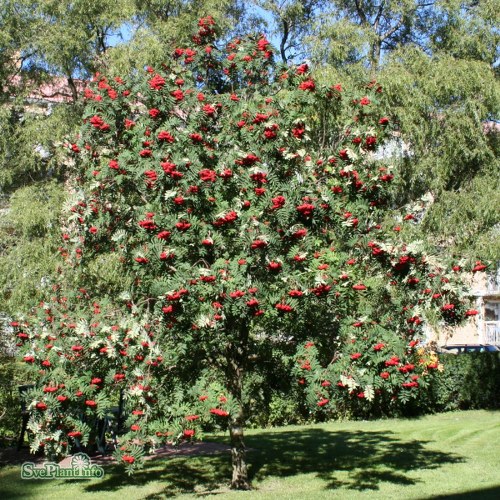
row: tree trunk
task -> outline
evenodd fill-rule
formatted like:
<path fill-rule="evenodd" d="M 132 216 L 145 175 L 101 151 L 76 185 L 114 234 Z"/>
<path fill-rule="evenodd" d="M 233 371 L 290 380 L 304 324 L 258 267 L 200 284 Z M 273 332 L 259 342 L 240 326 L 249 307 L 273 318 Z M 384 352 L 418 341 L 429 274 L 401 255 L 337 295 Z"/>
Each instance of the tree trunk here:
<path fill-rule="evenodd" d="M 239 327 L 239 335 L 238 340 L 229 347 L 227 353 L 227 362 L 226 373 L 229 392 L 238 405 L 237 412 L 231 416 L 229 427 L 231 446 L 232 472 L 231 489 L 246 490 L 251 489 L 246 462 L 246 450 L 243 437 L 244 420 L 243 393 L 243 382 L 247 358 L 248 328 L 248 324 L 241 324 Z"/>
<path fill-rule="evenodd" d="M 380 38 L 378 37 L 376 41 L 373 44 L 371 48 L 370 61 L 370 69 L 373 77 L 376 73 L 377 72 L 380 61 L 381 51 L 381 46 L 382 42 Z"/>
<path fill-rule="evenodd" d="M 78 90 L 76 86 L 75 82 L 71 75 L 70 74 L 67 78 L 67 81 L 70 88 L 72 94 L 73 104 L 77 102 L 78 100 Z"/>
<path fill-rule="evenodd" d="M 285 65 L 287 62 L 286 48 L 286 44 L 288 40 L 289 34 L 289 26 L 288 22 L 284 19 L 283 18 L 282 23 L 283 31 L 280 43 L 280 52 L 282 59 L 282 60 Z"/>
<path fill-rule="evenodd" d="M 231 420 L 229 429 L 230 433 L 231 445 L 232 473 L 231 489 L 246 490 L 252 489 L 251 488 L 248 477 L 248 471 L 246 461 L 246 451 L 243 436 L 243 426 L 239 416 L 243 416 L 240 408 L 239 414 Z"/>

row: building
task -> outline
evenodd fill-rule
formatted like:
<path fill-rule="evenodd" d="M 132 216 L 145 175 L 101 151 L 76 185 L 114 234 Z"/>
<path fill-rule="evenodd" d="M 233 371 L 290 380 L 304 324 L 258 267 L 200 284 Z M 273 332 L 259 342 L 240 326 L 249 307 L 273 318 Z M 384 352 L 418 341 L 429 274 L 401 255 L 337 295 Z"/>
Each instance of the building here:
<path fill-rule="evenodd" d="M 500 264 L 495 273 L 488 274 L 484 273 L 476 273 L 471 288 L 472 295 L 475 297 L 475 308 L 479 313 L 475 316 L 471 317 L 463 326 L 451 328 L 449 327 L 437 333 L 433 332 L 429 334 L 430 340 L 434 341 L 440 346 L 445 345 L 468 344 L 490 344 L 500 347 Z"/>

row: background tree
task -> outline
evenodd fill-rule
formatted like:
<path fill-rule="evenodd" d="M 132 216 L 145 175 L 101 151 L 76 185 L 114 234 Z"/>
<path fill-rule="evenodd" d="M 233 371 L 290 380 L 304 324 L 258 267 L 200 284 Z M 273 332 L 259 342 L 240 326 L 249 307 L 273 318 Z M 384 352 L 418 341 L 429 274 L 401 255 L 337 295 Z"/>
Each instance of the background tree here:
<path fill-rule="evenodd" d="M 306 65 L 276 67 L 269 42 L 262 35 L 239 38 L 224 46 L 216 42 L 217 29 L 212 16 L 202 18 L 189 46 L 177 46 L 162 68 L 151 68 L 131 79 L 97 77 L 94 87 L 86 90 L 85 124 L 78 142 L 67 147 L 77 166 L 64 230 L 60 278 L 29 320 L 13 323 L 24 360 L 38 386 L 29 394 L 33 451 L 43 447 L 48 454 L 65 454 L 75 438 L 87 445 L 95 433 L 95 420 L 109 412 L 122 388 L 130 414 L 116 457 L 132 471 L 146 450 L 162 442 L 194 438 L 209 425 L 228 426 L 231 442 L 234 488 L 249 488 L 243 433 L 247 411 L 251 411 L 244 382 L 263 360 L 293 358 L 293 371 L 314 411 L 327 412 L 331 400 L 338 398 L 368 405 L 409 400 L 426 384 L 437 362 L 417 350 L 425 311 L 437 321 L 456 322 L 475 312 L 468 309 L 458 267 L 449 270 L 436 258 L 426 254 L 418 241 L 404 243 L 415 215 L 408 213 L 396 227 L 391 203 L 393 174 L 389 164 L 372 154 L 390 133 L 390 119 L 378 109 L 379 86 L 370 84 L 360 90 L 346 91 L 338 84 L 323 86 L 313 79 Z"/>
<path fill-rule="evenodd" d="M 417 205 L 422 197 L 426 197 L 426 209 L 421 211 L 421 237 L 448 254 L 469 254 L 498 261 L 500 256 L 496 245 L 500 215 L 496 203 L 489 203 L 496 199 L 500 180 L 498 164 L 498 129 L 499 89 L 497 76 L 498 34 L 494 28 L 499 16 L 490 2 L 464 4 L 460 2 L 436 3 L 400 2 L 396 3 L 348 2 L 337 6 L 339 15 L 320 18 L 315 38 L 310 38 L 313 58 L 328 78 L 357 82 L 374 77 L 384 82 L 384 100 L 398 126 L 398 137 L 385 154 L 400 157 L 397 163 L 401 181 L 398 198 L 400 204 Z"/>
<path fill-rule="evenodd" d="M 256 0 L 253 4 L 262 12 L 266 13 L 264 20 L 267 24 L 271 24 L 271 34 L 276 38 L 278 47 L 282 62 L 286 63 L 289 60 L 296 61 L 307 57 L 307 52 L 304 39 L 313 33 L 314 24 L 327 3 L 323 0 L 294 0 L 290 1 L 286 0 L 280 1 Z"/>
<path fill-rule="evenodd" d="M 406 148 L 407 153 L 401 155 L 400 167 L 401 179 L 400 203 L 414 203 L 423 197 L 427 197 L 426 208 L 422 212 L 421 234 L 440 249 L 451 254 L 477 256 L 495 261 L 500 257 L 497 234 L 500 215 L 497 203 L 500 183 L 498 156 L 498 127 L 495 121 L 500 96 L 498 83 L 493 70 L 481 61 L 458 59 L 443 53 L 430 60 L 417 51 L 408 48 L 391 58 L 381 75 L 384 80 L 388 101 L 392 103 L 400 124 L 401 142 Z"/>
<path fill-rule="evenodd" d="M 191 27 L 198 19 L 209 13 L 221 19 L 221 33 L 225 34 L 243 32 L 250 26 L 254 27 L 261 25 L 261 20 L 248 11 L 244 2 L 232 0 L 214 1 L 165 2 L 160 0 L 149 0 L 145 2 L 135 2 L 135 10 L 134 15 L 127 23 L 127 42 L 120 44 L 109 51 L 107 65 L 107 73 L 125 74 L 129 72 L 131 68 L 143 68 L 145 63 L 152 65 L 160 65 L 169 55 L 170 46 L 174 43 L 182 44 L 190 41 Z"/>
<path fill-rule="evenodd" d="M 346 25 L 343 30 L 350 25 L 352 30 L 355 26 L 362 30 L 367 42 L 368 51 L 365 55 L 365 61 L 368 59 L 370 69 L 375 72 L 379 65 L 383 52 L 391 51 L 399 46 L 411 44 L 424 47 L 426 39 L 434 28 L 433 15 L 437 6 L 437 2 L 424 2 L 412 0 L 406 0 L 394 2 L 362 1 L 341 0 L 340 2 L 332 2 L 334 11 L 340 24 Z M 331 36 L 335 44 L 335 25 Z"/>

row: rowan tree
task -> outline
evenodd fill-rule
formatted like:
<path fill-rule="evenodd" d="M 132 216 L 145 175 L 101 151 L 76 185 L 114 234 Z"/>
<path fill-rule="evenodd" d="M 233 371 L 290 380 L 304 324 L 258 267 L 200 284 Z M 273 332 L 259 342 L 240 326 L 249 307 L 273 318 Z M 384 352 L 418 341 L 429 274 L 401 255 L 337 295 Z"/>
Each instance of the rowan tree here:
<path fill-rule="evenodd" d="M 14 323 L 23 358 L 37 383 L 29 395 L 33 451 L 43 447 L 48 454 L 66 454 L 75 440 L 88 445 L 95 437 L 95 421 L 108 413 L 123 390 L 129 416 L 115 456 L 130 472 L 140 465 L 144 453 L 164 443 L 199 438 L 208 426 L 228 427 L 231 440 L 234 488 L 249 488 L 243 433 L 246 415 L 253 410 L 245 392 L 245 377 L 272 356 L 294 356 L 292 373 L 314 411 L 327 413 L 334 401 L 345 400 L 361 404 L 406 402 L 425 386 L 438 362 L 418 348 L 425 317 L 452 323 L 477 312 L 468 310 L 459 263 L 450 268 L 425 252 L 420 241 L 404 242 L 415 214 L 395 212 L 390 201 L 394 173 L 381 155 L 374 154 L 391 132 L 391 122 L 378 104 L 382 87 L 374 81 L 359 89 L 345 89 L 337 81 L 324 87 L 314 80 L 306 66 L 277 66 L 269 41 L 262 35 L 249 36 L 224 44 L 217 41 L 217 26 L 210 16 L 202 18 L 189 46 L 176 47 L 164 65 L 131 77 L 98 77 L 85 93 L 86 113 L 79 139 L 66 145 L 76 173 L 62 234 L 60 276 L 49 297 L 34 310 L 32 317 Z"/>
<path fill-rule="evenodd" d="M 497 28 L 499 17 L 495 2 L 488 0 L 480 2 L 420 2 L 412 0 L 393 2 L 336 0 L 332 2 L 274 2 L 270 0 L 257 2 L 274 21 L 277 39 L 282 41 L 284 48 L 291 41 L 285 57 L 293 57 L 291 47 L 297 47 L 313 61 L 318 74 L 322 73 L 327 81 L 338 79 L 348 85 L 374 78 L 383 81 L 388 111 L 400 134 L 392 145 L 393 160 L 399 187 L 398 201 L 402 205 L 419 203 L 424 197 L 426 206 L 421 212 L 420 238 L 440 252 L 455 255 L 479 256 L 496 264 L 500 258 L 498 239 L 499 206 L 498 125 L 499 93 L 498 77 L 499 36 Z"/>

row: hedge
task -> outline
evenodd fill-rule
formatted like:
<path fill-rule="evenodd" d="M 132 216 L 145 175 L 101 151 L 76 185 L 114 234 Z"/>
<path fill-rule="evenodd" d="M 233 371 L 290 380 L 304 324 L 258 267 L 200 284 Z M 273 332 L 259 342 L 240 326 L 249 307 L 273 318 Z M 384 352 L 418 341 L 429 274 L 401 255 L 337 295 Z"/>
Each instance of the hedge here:
<path fill-rule="evenodd" d="M 440 361 L 444 367 L 444 371 L 435 380 L 429 390 L 429 402 L 436 412 L 469 409 L 494 409 L 500 407 L 500 352 L 484 352 L 482 353 L 448 354 L 440 354 Z"/>

